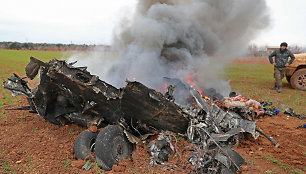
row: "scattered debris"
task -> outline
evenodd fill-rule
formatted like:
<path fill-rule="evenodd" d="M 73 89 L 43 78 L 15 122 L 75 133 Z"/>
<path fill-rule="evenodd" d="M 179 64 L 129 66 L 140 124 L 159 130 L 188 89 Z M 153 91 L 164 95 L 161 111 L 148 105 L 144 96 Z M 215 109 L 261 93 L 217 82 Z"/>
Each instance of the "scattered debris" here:
<path fill-rule="evenodd" d="M 173 151 L 175 150 L 173 145 L 172 144 L 172 136 L 164 131 L 162 131 L 159 135 L 157 139 L 156 143 L 152 142 L 149 143 L 147 152 L 150 153 L 151 157 L 151 161 L 150 164 L 151 166 L 158 165 L 163 165 L 165 161 L 168 161 L 168 157 L 171 153 L 171 149 Z"/>
<path fill-rule="evenodd" d="M 174 136 L 164 131 L 165 130 L 186 135 L 187 139 L 194 145 L 194 152 L 188 161 L 194 166 L 191 172 L 202 173 L 235 173 L 240 170 L 240 166 L 244 163 L 243 159 L 232 147 L 238 144 L 239 135 L 249 133 L 256 139 L 260 133 L 266 137 L 277 146 L 280 145 L 256 128 L 254 118 L 263 115 L 274 115 L 278 113 L 277 109 L 271 107 L 272 103 L 260 103 L 254 100 L 243 97 L 232 92 L 229 97 L 224 97 L 217 93 L 213 88 L 200 92 L 188 84 L 173 78 L 164 78 L 167 91 L 163 94 L 147 87 L 139 82 L 133 81 L 127 81 L 127 85 L 123 88 L 119 89 L 101 80 L 96 76 L 90 74 L 85 67 L 72 67 L 73 63 L 68 64 L 64 61 L 54 59 L 46 63 L 32 57 L 26 68 L 26 74 L 31 80 L 40 72 L 40 84 L 31 90 L 24 79 L 15 74 L 4 82 L 4 87 L 11 91 L 13 95 L 25 95 L 30 105 L 26 107 L 37 113 L 53 124 L 62 125 L 68 122 L 73 122 L 90 128 L 90 133 L 96 132 L 99 138 L 106 139 L 98 130 L 106 125 L 117 125 L 123 133 L 120 137 L 134 143 L 143 142 L 149 135 L 160 134 L 155 142 L 150 142 L 147 150 L 151 157 L 151 165 L 159 165 L 174 169 L 174 167 L 165 163 L 172 151 L 176 150 L 172 143 Z M 83 168 L 90 169 L 92 163 L 86 163 Z M 109 164 L 106 169 L 111 170 L 113 164 Z M 92 142 L 88 144 L 88 149 L 93 147 Z M 120 153 L 120 148 L 114 151 Z"/>
<path fill-rule="evenodd" d="M 194 173 L 236 173 L 235 171 L 238 169 L 240 172 L 240 167 L 243 163 L 244 165 L 244 160 L 237 152 L 230 148 L 222 148 L 218 149 L 208 150 L 197 150 L 188 160 L 194 167 L 191 172 Z"/>
<path fill-rule="evenodd" d="M 255 130 L 261 134 L 261 135 L 265 136 L 268 140 L 274 144 L 276 148 L 279 148 L 280 146 L 280 144 L 276 142 L 272 139 L 273 138 L 268 136 L 260 130 L 258 129 Z"/>
<path fill-rule="evenodd" d="M 284 112 L 284 114 L 287 114 L 291 116 L 296 117 L 302 120 L 305 119 L 306 115 L 304 114 L 298 114 L 294 112 L 292 108 L 286 108 Z"/>
<path fill-rule="evenodd" d="M 260 103 L 252 99 L 247 98 L 240 95 L 236 95 L 235 97 L 225 97 L 222 101 L 224 107 L 228 109 L 232 109 L 236 107 L 240 107 L 241 108 L 243 107 L 251 112 L 252 112 L 252 117 L 256 116 L 257 117 L 264 114 L 264 111 L 261 106 Z"/>
<path fill-rule="evenodd" d="M 170 84 L 167 88 L 167 93 L 166 91 L 165 96 L 168 100 L 173 101 L 174 101 L 173 92 L 174 94 L 175 86 L 171 85 Z"/>
<path fill-rule="evenodd" d="M 225 111 L 212 101 L 205 100 L 205 97 L 201 96 L 200 93 L 190 86 L 176 79 L 167 78 L 167 83 L 176 87 L 175 89 L 180 89 L 180 91 L 174 91 L 173 95 L 175 103 L 181 107 L 185 116 L 190 120 L 187 132 L 188 140 L 195 145 L 195 152 L 189 159 L 189 161 L 194 167 L 191 172 L 201 173 L 226 172 L 235 173 L 237 170 L 240 171 L 240 167 L 244 162 L 241 156 L 231 148 L 238 143 L 238 137 L 240 133 L 251 133 L 255 138 L 259 137 L 255 130 L 256 126 L 255 121 L 245 119 L 236 113 L 229 110 Z M 185 91 L 184 95 L 185 100 L 181 100 L 182 93 L 181 91 Z M 178 102 L 182 101 L 182 103 Z"/>
<path fill-rule="evenodd" d="M 90 170 L 90 169 L 93 165 L 93 163 L 89 161 L 88 161 L 84 164 L 83 168 L 86 170 Z"/>
<path fill-rule="evenodd" d="M 26 106 L 23 106 L 15 108 L 5 108 L 5 110 L 30 110 L 31 109 L 30 105 Z"/>
<path fill-rule="evenodd" d="M 263 116 L 265 115 L 272 116 L 276 115 L 281 112 L 279 111 L 281 110 L 276 109 L 273 105 L 272 102 L 260 102 L 262 109 L 263 107 L 264 112 Z"/>
<path fill-rule="evenodd" d="M 306 128 L 306 124 L 304 124 L 302 125 L 297 127 L 297 129 L 304 128 Z"/>

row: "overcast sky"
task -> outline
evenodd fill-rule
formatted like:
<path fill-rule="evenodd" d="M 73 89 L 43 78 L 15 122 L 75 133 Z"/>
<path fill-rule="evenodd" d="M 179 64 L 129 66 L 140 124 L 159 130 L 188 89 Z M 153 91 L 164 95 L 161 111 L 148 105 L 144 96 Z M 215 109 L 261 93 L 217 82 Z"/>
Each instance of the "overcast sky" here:
<path fill-rule="evenodd" d="M 135 10 L 136 0 L 114 0 L 110 1 L 102 0 L 89 0 L 85 1 L 73 0 L 0 0 L 0 41 L 36 42 L 57 43 L 95 44 L 110 44 L 112 36 L 113 29 L 124 15 L 131 14 Z M 261 32 L 258 38 L 249 42 L 261 45 L 278 45 L 285 40 L 290 45 L 295 44 L 306 46 L 306 0 L 267 0 L 272 20 L 269 28 Z"/>

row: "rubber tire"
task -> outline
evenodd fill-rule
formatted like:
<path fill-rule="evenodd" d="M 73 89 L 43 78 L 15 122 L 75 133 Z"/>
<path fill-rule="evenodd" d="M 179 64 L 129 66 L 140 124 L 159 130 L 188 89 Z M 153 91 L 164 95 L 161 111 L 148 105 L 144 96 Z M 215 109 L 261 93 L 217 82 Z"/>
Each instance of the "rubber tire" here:
<path fill-rule="evenodd" d="M 87 156 L 90 160 L 94 160 L 94 158 L 91 154 L 91 147 L 95 141 L 97 136 L 99 132 L 95 132 L 95 133 L 88 130 L 82 132 L 77 138 L 74 145 L 74 152 L 76 159 L 80 159 L 85 160 Z"/>
<path fill-rule="evenodd" d="M 297 81 L 299 76 L 303 76 L 304 74 L 306 77 L 306 69 L 304 68 L 302 69 L 300 69 L 295 72 L 294 73 L 291 78 L 290 81 L 291 86 L 296 89 L 305 90 L 306 90 L 306 86 L 304 86 L 304 87 L 298 84 Z"/>
<path fill-rule="evenodd" d="M 99 133 L 96 139 L 95 150 L 95 154 L 97 162 L 100 168 L 101 168 L 108 171 L 111 170 L 113 165 L 118 163 L 119 160 L 128 158 L 131 155 L 133 148 L 132 144 L 130 143 L 125 135 L 121 126 L 115 125 L 108 125 Z"/>

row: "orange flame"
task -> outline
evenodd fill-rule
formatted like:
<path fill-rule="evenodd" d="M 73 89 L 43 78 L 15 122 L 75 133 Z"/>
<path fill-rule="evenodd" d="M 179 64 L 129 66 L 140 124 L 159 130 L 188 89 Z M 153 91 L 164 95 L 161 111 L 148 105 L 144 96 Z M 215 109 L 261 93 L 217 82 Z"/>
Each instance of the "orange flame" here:
<path fill-rule="evenodd" d="M 128 81 L 136 81 L 136 77 L 132 75 L 126 79 L 130 80 Z"/>
<path fill-rule="evenodd" d="M 190 74 L 186 76 L 186 78 L 185 82 L 189 84 L 189 85 L 197 90 L 204 99 L 209 100 L 211 99 L 209 97 L 204 95 L 203 92 L 204 91 L 199 90 L 199 88 L 196 84 L 195 82 L 194 84 L 194 79 L 192 75 Z"/>

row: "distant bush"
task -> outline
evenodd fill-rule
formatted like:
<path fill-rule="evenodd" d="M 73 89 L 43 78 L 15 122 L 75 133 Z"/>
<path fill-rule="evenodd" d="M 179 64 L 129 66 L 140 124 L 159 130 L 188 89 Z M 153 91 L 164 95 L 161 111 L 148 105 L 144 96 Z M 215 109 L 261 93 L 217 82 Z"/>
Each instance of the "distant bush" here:
<path fill-rule="evenodd" d="M 22 44 L 17 42 L 12 42 L 14 43 L 9 44 L 9 49 L 13 49 L 20 50 L 22 48 Z"/>

